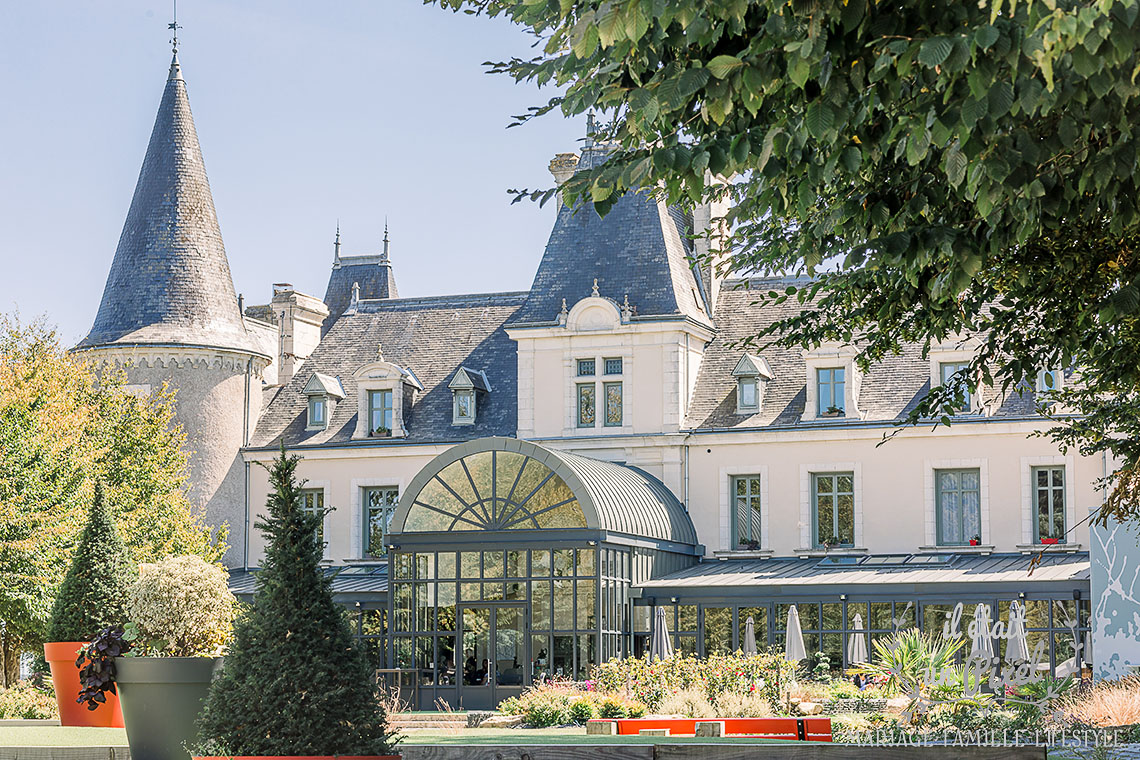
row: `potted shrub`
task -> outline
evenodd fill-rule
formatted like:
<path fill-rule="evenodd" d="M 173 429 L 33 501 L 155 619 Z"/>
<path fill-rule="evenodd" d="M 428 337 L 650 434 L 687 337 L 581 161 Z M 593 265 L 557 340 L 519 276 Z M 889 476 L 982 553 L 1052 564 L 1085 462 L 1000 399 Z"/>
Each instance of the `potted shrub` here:
<path fill-rule="evenodd" d="M 103 629 L 123 618 L 129 584 L 134 572 L 127 551 L 105 502 L 101 483 L 96 482 L 94 496 L 85 526 L 63 582 L 54 602 L 44 646 L 45 656 L 50 668 L 61 724 L 67 726 L 124 727 L 118 697 L 112 692 L 90 710 L 77 701 L 81 689 L 76 659 L 78 651 Z"/>
<path fill-rule="evenodd" d="M 84 697 L 89 703 L 98 701 L 100 692 L 119 691 L 131 756 L 148 760 L 189 760 L 186 745 L 194 739 L 198 714 L 231 636 L 237 601 L 228 589 L 228 576 L 222 568 L 194 555 L 140 565 L 138 578 L 129 590 L 126 610 L 127 626 L 106 629 L 84 652 L 85 665 L 83 675 Z"/>
<path fill-rule="evenodd" d="M 351 756 L 388 756 L 396 741 L 374 687 L 371 669 L 355 640 L 345 610 L 333 601 L 330 581 L 321 568 L 323 549 L 317 532 L 324 515 L 304 510 L 295 472 L 299 458 L 286 456 L 284 450 L 269 468 L 272 491 L 267 503 L 268 516 L 255 525 L 266 536 L 267 544 L 253 603 L 235 625 L 234 641 L 223 667 L 213 682 L 200 721 L 196 757 Z"/>
<path fill-rule="evenodd" d="M 830 550 L 840 547 L 842 545 L 842 541 L 840 537 L 836 535 L 834 535 L 824 540 L 823 542 L 825 549 Z"/>

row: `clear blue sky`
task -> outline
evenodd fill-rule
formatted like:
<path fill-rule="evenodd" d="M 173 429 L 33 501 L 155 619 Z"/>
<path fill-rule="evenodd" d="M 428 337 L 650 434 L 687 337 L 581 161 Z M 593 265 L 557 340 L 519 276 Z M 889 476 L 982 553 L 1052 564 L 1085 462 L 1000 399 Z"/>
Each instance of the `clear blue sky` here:
<path fill-rule="evenodd" d="M 267 302 L 273 282 L 286 282 L 323 297 L 338 216 L 345 254 L 378 252 L 385 216 L 390 222 L 394 270 L 402 296 L 528 289 L 553 222 L 553 205 L 510 204 L 507 188 L 551 186 L 546 164 L 555 153 L 576 149 L 585 125 L 551 116 L 526 126 L 505 130 L 511 116 L 551 94 L 484 71 L 482 61 L 529 54 L 532 39 L 505 21 L 458 15 L 413 0 L 180 0 L 179 9 L 181 61 L 234 279 L 249 304 Z M 69 343 L 84 337 L 94 317 L 151 130 L 169 64 L 169 2 L 133 0 L 0 1 L 0 312 L 18 310 L 24 319 L 45 315 Z"/>

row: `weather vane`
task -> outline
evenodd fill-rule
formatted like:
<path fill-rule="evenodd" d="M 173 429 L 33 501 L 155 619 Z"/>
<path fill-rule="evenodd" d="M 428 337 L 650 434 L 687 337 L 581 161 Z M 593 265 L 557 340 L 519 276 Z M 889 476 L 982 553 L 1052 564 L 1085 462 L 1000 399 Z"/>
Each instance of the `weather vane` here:
<path fill-rule="evenodd" d="M 173 21 L 168 25 L 168 29 L 173 30 L 173 37 L 171 41 L 173 52 L 176 55 L 178 51 L 178 46 L 177 29 L 183 28 L 177 24 L 177 0 L 173 0 Z"/>

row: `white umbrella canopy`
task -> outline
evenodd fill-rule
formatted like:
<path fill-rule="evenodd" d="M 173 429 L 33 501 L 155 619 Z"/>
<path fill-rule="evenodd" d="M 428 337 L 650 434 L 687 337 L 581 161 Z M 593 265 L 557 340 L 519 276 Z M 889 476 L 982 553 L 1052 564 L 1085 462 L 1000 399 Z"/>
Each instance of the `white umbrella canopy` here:
<path fill-rule="evenodd" d="M 855 614 L 853 620 L 853 631 L 849 638 L 848 645 L 848 661 L 850 665 L 854 665 L 868 662 L 869 658 L 866 640 L 866 636 L 862 618 L 860 614 Z"/>
<path fill-rule="evenodd" d="M 1005 659 L 1009 661 L 1029 661 L 1030 655 L 1025 626 L 1025 614 L 1019 602 L 1015 601 L 1010 605 L 1007 629 L 1007 639 Z"/>
<path fill-rule="evenodd" d="M 657 607 L 653 627 L 650 648 L 650 661 L 669 659 L 673 656 L 673 649 L 666 621 L 666 615 L 664 607 Z"/>
<path fill-rule="evenodd" d="M 988 605 L 977 604 L 974 615 L 974 634 L 971 640 L 971 658 L 992 661 L 995 655 L 994 647 L 991 635 L 990 611 Z"/>
<path fill-rule="evenodd" d="M 754 655 L 758 653 L 755 632 L 755 626 L 753 616 L 748 616 L 746 620 L 743 647 L 743 653 L 746 655 Z"/>
<path fill-rule="evenodd" d="M 789 609 L 786 631 L 785 658 L 793 663 L 797 663 L 807 657 L 798 611 L 794 604 Z"/>

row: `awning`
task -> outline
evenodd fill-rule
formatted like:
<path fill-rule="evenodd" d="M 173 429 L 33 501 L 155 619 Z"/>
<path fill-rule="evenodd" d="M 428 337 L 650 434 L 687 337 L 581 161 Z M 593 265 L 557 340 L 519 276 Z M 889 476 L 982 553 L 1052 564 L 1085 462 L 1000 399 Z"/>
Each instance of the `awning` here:
<path fill-rule="evenodd" d="M 1075 589 L 1088 593 L 1090 573 L 1088 552 L 1047 553 L 1038 566 L 1030 571 L 1033 555 L 1013 554 L 975 555 L 877 555 L 848 557 L 705 560 L 692 567 L 637 585 L 642 597 L 685 597 L 687 602 L 699 598 L 733 598 L 831 596 L 842 594 L 886 596 L 960 597 L 1025 592 L 1071 595 Z"/>

